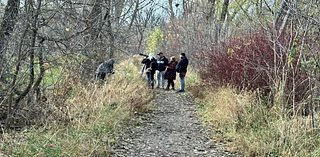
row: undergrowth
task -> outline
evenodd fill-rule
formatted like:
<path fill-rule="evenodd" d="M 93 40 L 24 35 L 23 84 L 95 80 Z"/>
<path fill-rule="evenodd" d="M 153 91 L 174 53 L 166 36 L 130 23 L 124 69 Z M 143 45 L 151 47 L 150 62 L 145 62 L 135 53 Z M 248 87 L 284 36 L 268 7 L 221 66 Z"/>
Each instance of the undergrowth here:
<path fill-rule="evenodd" d="M 47 107 L 47 112 L 51 112 L 48 117 L 43 118 L 37 125 L 22 128 L 22 131 L 18 132 L 4 133 L 1 135 L 0 156 L 108 156 L 112 150 L 111 147 L 118 141 L 115 135 L 125 124 L 130 122 L 130 117 L 136 112 L 146 112 L 152 109 L 153 105 L 149 103 L 153 98 L 153 92 L 146 88 L 146 83 L 138 74 L 138 69 L 132 60 L 127 60 L 115 65 L 115 74 L 108 77 L 106 82 L 100 82 L 90 83 L 90 81 L 84 84 L 77 80 L 79 77 L 69 71 L 60 81 L 61 90 L 57 90 L 53 93 L 56 100 L 49 101 L 46 105 Z"/>
<path fill-rule="evenodd" d="M 311 117 L 293 116 L 287 115 L 285 109 L 281 108 L 268 108 L 268 103 L 271 103 L 258 92 L 250 92 L 243 90 L 239 91 L 229 86 L 217 87 L 201 84 L 200 80 L 188 86 L 188 89 L 192 94 L 200 102 L 199 112 L 205 125 L 212 130 L 212 135 L 216 142 L 222 142 L 227 144 L 231 151 L 236 152 L 245 156 L 319 156 L 320 143 L 319 138 L 319 128 L 317 127 L 313 128 L 311 124 Z"/>

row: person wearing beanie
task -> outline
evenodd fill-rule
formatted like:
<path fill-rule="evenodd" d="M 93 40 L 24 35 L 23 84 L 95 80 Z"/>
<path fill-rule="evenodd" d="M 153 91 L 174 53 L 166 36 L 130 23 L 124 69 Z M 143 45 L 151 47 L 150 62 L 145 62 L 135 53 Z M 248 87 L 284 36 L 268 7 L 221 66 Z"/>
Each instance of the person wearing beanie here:
<path fill-rule="evenodd" d="M 160 57 L 157 60 L 158 67 L 157 70 L 157 88 L 159 88 L 159 87 L 162 89 L 164 89 L 165 82 L 164 75 L 166 72 L 166 67 L 168 66 L 168 62 L 169 62 L 167 58 L 164 56 L 162 52 L 159 52 L 157 55 Z M 160 86 L 160 79 L 161 81 L 161 87 Z"/>

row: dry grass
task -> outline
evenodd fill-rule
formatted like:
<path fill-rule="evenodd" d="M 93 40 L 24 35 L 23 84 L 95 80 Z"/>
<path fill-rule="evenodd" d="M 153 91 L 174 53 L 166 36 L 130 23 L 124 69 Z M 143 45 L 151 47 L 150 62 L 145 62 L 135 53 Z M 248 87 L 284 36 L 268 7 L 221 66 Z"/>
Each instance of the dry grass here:
<path fill-rule="evenodd" d="M 118 130 L 125 126 L 124 124 L 130 122 L 130 117 L 136 112 L 143 112 L 151 110 L 153 106 L 150 102 L 153 98 L 153 92 L 146 88 L 145 80 L 141 79 L 138 74 L 138 68 L 134 65 L 132 60 L 127 60 L 116 65 L 115 69 L 116 73 L 108 78 L 106 82 L 101 84 L 98 82 L 84 85 L 71 79 L 66 81 L 72 82 L 72 88 L 71 93 L 67 100 L 62 104 L 47 104 L 53 112 L 50 116 L 43 120 L 42 124 L 37 126 L 24 128 L 22 132 L 13 132 L 9 134 L 1 134 L 0 156 L 91 156 L 95 155 L 100 156 L 107 156 L 111 150 L 111 146 L 117 142 L 117 140 L 114 135 Z"/>
<path fill-rule="evenodd" d="M 199 83 L 190 84 L 188 88 L 200 103 L 199 113 L 203 119 L 204 124 L 210 129 L 212 129 L 213 137 L 216 141 L 226 143 L 231 150 L 239 153 L 245 156 L 319 156 L 320 152 L 319 127 L 312 128 L 311 121 L 311 117 L 294 116 L 294 117 L 286 115 L 287 111 L 278 111 L 282 108 L 268 108 L 270 102 L 260 97 L 259 93 L 255 92 L 239 91 L 230 87 L 216 87 L 216 88 L 200 84 L 201 81 L 195 81 Z"/>

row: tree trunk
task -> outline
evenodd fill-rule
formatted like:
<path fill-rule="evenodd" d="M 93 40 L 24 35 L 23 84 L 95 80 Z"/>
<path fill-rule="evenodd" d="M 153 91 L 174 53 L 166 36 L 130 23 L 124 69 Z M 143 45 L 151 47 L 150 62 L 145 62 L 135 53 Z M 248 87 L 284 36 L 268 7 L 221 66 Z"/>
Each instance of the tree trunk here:
<path fill-rule="evenodd" d="M 175 17 L 172 4 L 173 2 L 173 0 L 168 0 L 169 4 L 170 18 L 171 21 L 174 21 Z"/>
<path fill-rule="evenodd" d="M 139 4 L 140 4 L 139 1 L 136 1 L 136 3 L 133 15 L 132 16 L 129 26 L 129 29 L 128 29 L 130 32 L 133 23 L 136 18 L 137 12 L 138 12 Z"/>
<path fill-rule="evenodd" d="M 34 69 L 35 51 L 36 36 L 38 31 L 38 26 L 37 26 L 39 14 L 40 14 L 40 11 L 42 0 L 39 0 L 38 3 L 37 9 L 35 13 L 32 17 L 31 29 L 32 33 L 31 38 L 31 48 L 29 52 L 30 61 L 29 62 L 29 70 L 30 74 L 29 79 L 29 83 L 28 85 L 15 101 L 14 111 L 11 111 L 11 106 L 7 113 L 8 115 L 7 117 L 5 127 L 7 131 L 10 128 L 11 118 L 15 111 L 16 110 L 18 109 L 19 105 L 19 103 L 30 91 L 34 82 L 34 74 L 35 76 Z M 29 0 L 29 4 L 27 5 L 33 5 Z M 18 67 L 17 67 L 18 69 L 20 68 Z M 18 72 L 17 70 L 16 74 Z M 31 8 L 33 8 L 32 6 Z M 10 99 L 12 99 L 11 97 Z M 11 95 L 12 97 L 12 94 Z"/>
<path fill-rule="evenodd" d="M 226 16 L 228 13 L 229 0 L 224 0 L 223 7 L 222 6 L 222 11 L 220 21 L 223 22 L 225 21 Z"/>
<path fill-rule="evenodd" d="M 17 107 L 19 102 L 28 94 L 34 82 L 34 70 L 35 50 L 36 37 L 38 30 L 37 24 L 38 22 L 38 17 L 39 17 L 42 0 L 39 0 L 36 12 L 33 16 L 33 20 L 31 26 L 32 24 L 32 37 L 30 53 L 30 63 L 29 67 L 30 77 L 29 83 L 27 87 L 17 99 L 15 104 L 16 106 L 14 107 Z"/>
<path fill-rule="evenodd" d="M 7 39 L 10 35 L 14 28 L 18 14 L 18 9 L 20 5 L 20 1 L 18 0 L 8 0 L 5 8 L 5 12 L 3 18 L 0 28 L 0 80 L 4 80 L 3 79 L 2 75 L 8 71 L 8 68 L 6 68 L 7 60 L 6 52 L 5 50 L 5 46 L 7 43 Z"/>
<path fill-rule="evenodd" d="M 114 52 L 115 48 L 114 44 L 115 40 L 114 35 L 112 29 L 111 15 L 111 11 L 110 6 L 111 8 L 110 0 L 106 0 L 107 5 L 105 17 L 104 15 L 104 21 L 106 21 L 107 30 L 106 30 L 108 34 L 110 41 L 110 47 L 109 58 L 113 58 L 114 56 Z"/>
<path fill-rule="evenodd" d="M 278 22 L 285 9 L 287 6 L 287 0 L 283 0 L 279 10 L 280 11 L 276 12 L 276 18 L 274 22 L 274 26 L 275 28 L 278 24 Z"/>
<path fill-rule="evenodd" d="M 207 20 L 210 21 L 211 21 L 214 15 L 215 11 L 215 0 L 208 0 L 209 2 L 209 12 Z"/>
<path fill-rule="evenodd" d="M 120 23 L 120 18 L 122 13 L 123 7 L 124 9 L 124 4 L 125 0 L 114 0 L 113 4 L 116 4 L 114 5 L 115 11 L 116 23 L 117 27 Z M 136 1 L 139 2 L 139 0 Z"/>
<path fill-rule="evenodd" d="M 102 11 L 101 6 L 102 0 L 96 0 L 94 3 L 93 9 L 92 10 L 89 16 L 90 24 L 90 30 L 91 36 L 91 40 L 96 40 L 98 36 L 100 28 L 101 28 L 99 23 L 101 22 L 101 13 Z M 93 47 L 96 45 L 92 45 Z"/>

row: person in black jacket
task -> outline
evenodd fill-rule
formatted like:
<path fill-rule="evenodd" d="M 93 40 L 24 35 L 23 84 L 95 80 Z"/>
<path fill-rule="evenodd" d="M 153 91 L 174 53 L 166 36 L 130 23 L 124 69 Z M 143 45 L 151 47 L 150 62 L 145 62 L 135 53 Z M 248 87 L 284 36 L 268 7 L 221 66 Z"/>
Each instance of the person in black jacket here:
<path fill-rule="evenodd" d="M 154 88 L 154 75 L 157 69 L 158 63 L 157 65 L 157 61 L 154 57 L 154 55 L 155 54 L 151 53 L 149 55 L 150 63 L 150 67 L 146 70 L 149 72 L 147 72 L 150 77 L 150 83 L 153 90 Z"/>
<path fill-rule="evenodd" d="M 160 52 L 156 55 L 159 55 L 159 58 L 157 60 L 158 65 L 157 72 L 157 88 L 159 87 L 162 89 L 164 89 L 165 82 L 164 75 L 166 72 L 166 66 L 168 66 L 169 60 L 164 56 L 162 52 Z M 161 77 L 161 81 L 162 85 L 161 83 L 162 86 L 160 87 L 160 79 Z"/>
<path fill-rule="evenodd" d="M 112 74 L 114 74 L 113 67 L 113 66 L 115 62 L 116 61 L 112 58 L 100 64 L 96 70 L 95 75 L 96 79 L 104 80 L 106 75 L 109 76 Z"/>
<path fill-rule="evenodd" d="M 187 72 L 188 62 L 189 62 L 185 54 L 186 53 L 181 53 L 180 58 L 181 56 L 181 59 L 178 64 L 176 68 L 176 69 L 179 74 L 180 90 L 176 92 L 185 92 L 184 87 L 185 89 L 185 77 Z"/>
<path fill-rule="evenodd" d="M 149 56 L 151 55 L 148 56 L 147 57 L 143 59 L 141 63 L 145 64 L 144 65 L 144 68 L 142 69 L 145 69 L 146 76 L 148 84 L 149 85 L 150 85 L 151 79 L 150 75 L 151 76 L 149 73 L 150 73 L 150 69 L 148 72 L 148 68 L 150 68 L 151 58 L 153 57 L 150 58 Z M 151 54 L 152 55 L 154 56 L 155 55 Z M 143 75 L 142 73 L 141 75 Z"/>

